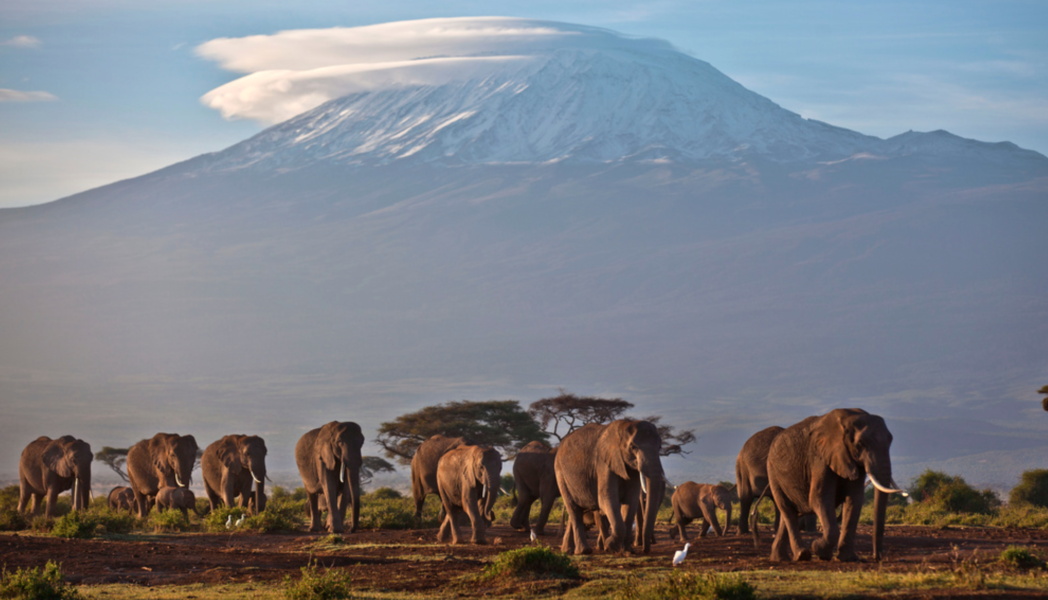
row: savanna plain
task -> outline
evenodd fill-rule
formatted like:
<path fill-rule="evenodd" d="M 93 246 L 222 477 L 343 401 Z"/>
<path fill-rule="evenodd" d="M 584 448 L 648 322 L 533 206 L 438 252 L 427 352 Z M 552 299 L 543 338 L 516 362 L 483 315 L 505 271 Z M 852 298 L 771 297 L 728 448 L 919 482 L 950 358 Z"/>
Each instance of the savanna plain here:
<path fill-rule="evenodd" d="M 0 491 L 0 561 L 4 566 L 0 597 L 132 599 L 144 598 L 457 598 L 466 596 L 597 598 L 1015 598 L 1048 596 L 1048 509 L 1013 502 L 1006 506 L 980 506 L 976 489 L 971 506 L 958 505 L 955 485 L 952 499 L 923 494 L 924 500 L 907 504 L 901 501 L 889 507 L 884 561 L 872 561 L 872 506 L 866 505 L 859 531 L 858 550 L 865 562 L 814 561 L 794 563 L 770 562 L 772 503 L 762 504 L 759 549 L 750 536 L 737 535 L 737 517 L 727 535 L 698 537 L 702 522 L 693 522 L 687 533 L 692 544 L 686 560 L 677 568 L 670 561 L 681 546 L 668 500 L 659 514 L 656 541 L 649 554 L 601 553 L 576 558 L 559 553 L 559 499 L 544 535 L 533 542 L 528 533 L 509 528 L 513 499 L 500 497 L 487 545 L 447 545 L 436 541 L 438 499 L 428 498 L 421 529 L 415 523 L 413 501 L 386 487 L 364 495 L 360 530 L 340 536 L 307 532 L 302 492 L 276 488 L 264 513 L 244 516 L 239 527 L 229 527 L 230 516 L 241 521 L 242 508 L 221 508 L 207 513 L 207 500 L 199 499 L 198 513 L 154 512 L 145 520 L 108 508 L 104 498 L 96 498 L 87 512 L 72 512 L 65 497 L 57 518 L 27 517 L 16 512 L 17 485 Z M 936 479 L 926 474 L 914 487 Z M 807 544 L 820 534 L 804 533 Z"/>

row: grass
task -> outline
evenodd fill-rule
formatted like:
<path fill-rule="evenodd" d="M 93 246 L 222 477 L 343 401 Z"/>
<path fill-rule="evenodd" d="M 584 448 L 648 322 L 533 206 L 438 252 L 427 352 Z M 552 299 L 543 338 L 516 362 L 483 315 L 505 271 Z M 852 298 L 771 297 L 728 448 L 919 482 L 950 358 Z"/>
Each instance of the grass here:
<path fill-rule="evenodd" d="M 621 600 L 670 600 L 685 599 L 708 600 L 756 600 L 756 588 L 739 575 L 720 574 L 715 572 L 700 573 L 690 572 L 675 572 L 667 575 L 651 577 L 630 577 L 615 597 Z"/>
<path fill-rule="evenodd" d="M 1002 552 L 999 558 L 999 562 L 1004 565 L 1010 567 L 1023 570 L 1034 569 L 1034 568 L 1043 569 L 1046 565 L 1045 561 L 1041 558 L 1040 553 L 1033 549 L 1016 546 L 1010 546 Z"/>
<path fill-rule="evenodd" d="M 43 568 L 21 568 L 14 572 L 8 572 L 5 566 L 0 574 L 0 598 L 4 598 L 32 600 L 78 600 L 81 596 L 76 588 L 65 584 L 60 565 L 49 560 Z"/>
<path fill-rule="evenodd" d="M 480 576 L 480 580 L 510 577 L 534 579 L 538 578 L 549 579 L 580 579 L 580 569 L 570 557 L 545 546 L 521 548 L 501 553 L 484 570 Z"/>
<path fill-rule="evenodd" d="M 351 579 L 347 573 L 340 569 L 333 568 L 321 570 L 314 561 L 301 569 L 301 576 L 297 581 L 286 575 L 284 582 L 284 597 L 290 600 L 339 600 L 352 598 L 351 589 Z"/>

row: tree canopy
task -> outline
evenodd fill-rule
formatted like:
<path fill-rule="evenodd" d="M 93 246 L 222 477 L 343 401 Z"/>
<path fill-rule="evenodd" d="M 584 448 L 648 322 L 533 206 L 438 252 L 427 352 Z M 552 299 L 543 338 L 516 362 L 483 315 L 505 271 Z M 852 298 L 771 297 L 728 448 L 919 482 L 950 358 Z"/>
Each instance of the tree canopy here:
<path fill-rule="evenodd" d="M 561 389 L 558 396 L 538 400 L 530 405 L 528 413 L 537 420 L 542 427 L 559 440 L 574 430 L 591 423 L 602 424 L 627 417 L 626 412 L 634 408 L 634 404 L 619 398 L 581 397 Z M 661 423 L 662 416 L 652 415 L 639 420 L 648 421 L 655 425 L 664 443 L 660 455 L 684 454 L 683 446 L 696 440 L 693 430 L 677 430 L 672 426 Z"/>
<path fill-rule="evenodd" d="M 372 456 L 362 456 L 361 481 L 361 485 L 369 484 L 375 475 L 382 472 L 395 472 L 394 465 L 380 457 Z"/>
<path fill-rule="evenodd" d="M 1042 399 L 1042 406 L 1044 410 L 1048 411 L 1048 385 L 1046 385 L 1041 387 L 1037 393 L 1046 395 L 1044 399 Z"/>
<path fill-rule="evenodd" d="M 546 441 L 548 437 L 533 417 L 523 410 L 518 401 L 508 400 L 469 401 L 465 400 L 426 407 L 418 411 L 399 416 L 395 420 L 381 424 L 375 441 L 383 448 L 385 456 L 403 465 L 410 465 L 411 459 L 420 444 L 432 436 L 439 434 L 451 437 L 466 437 L 479 444 L 493 447 L 505 457 L 512 458 L 520 447 L 534 440 Z"/>
<path fill-rule="evenodd" d="M 123 468 L 126 464 L 126 459 L 129 449 L 125 448 L 114 448 L 106 446 L 99 451 L 95 453 L 94 459 L 107 465 L 122 478 L 124 482 L 129 482 L 129 479 Z"/>

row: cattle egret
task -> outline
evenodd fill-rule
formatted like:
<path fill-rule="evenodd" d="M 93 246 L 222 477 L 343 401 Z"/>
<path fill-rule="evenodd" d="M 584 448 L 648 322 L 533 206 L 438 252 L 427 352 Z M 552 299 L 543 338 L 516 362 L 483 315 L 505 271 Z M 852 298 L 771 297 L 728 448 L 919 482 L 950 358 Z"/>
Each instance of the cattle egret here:
<path fill-rule="evenodd" d="M 687 555 L 688 550 L 690 546 L 690 543 L 686 543 L 683 550 L 677 551 L 674 555 L 672 563 L 674 567 L 676 567 L 683 563 Z"/>
<path fill-rule="evenodd" d="M 233 518 L 231 514 L 230 513 L 224 526 L 228 529 L 232 528 L 233 524 Z"/>
<path fill-rule="evenodd" d="M 537 542 L 537 536 L 534 529 L 532 527 L 530 534 L 530 540 L 533 544 Z"/>
<path fill-rule="evenodd" d="M 236 522 L 235 525 L 236 527 L 240 527 L 244 521 L 246 516 L 246 514 L 241 514 L 239 518 Z"/>

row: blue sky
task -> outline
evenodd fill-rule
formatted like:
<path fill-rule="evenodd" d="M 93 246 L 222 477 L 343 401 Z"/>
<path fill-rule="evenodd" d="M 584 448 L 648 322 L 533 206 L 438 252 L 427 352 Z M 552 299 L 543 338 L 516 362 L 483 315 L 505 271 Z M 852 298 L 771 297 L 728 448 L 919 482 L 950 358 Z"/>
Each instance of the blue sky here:
<path fill-rule="evenodd" d="M 905 131 L 945 129 L 962 136 L 988 141 L 1007 140 L 1048 155 L 1048 2 L 1036 0 L 917 0 L 873 3 L 824 0 L 797 2 L 707 0 L 636 2 L 574 0 L 515 2 L 446 1 L 441 3 L 391 0 L 385 3 L 225 1 L 38 0 L 0 5 L 0 207 L 40 203 L 127 177 L 135 176 L 202 153 L 222 149 L 263 129 L 254 121 L 227 121 L 199 100 L 209 91 L 240 76 L 196 55 L 193 49 L 208 40 L 297 29 L 363 25 L 432 17 L 496 15 L 527 17 L 604 27 L 629 34 L 662 38 L 714 66 L 747 87 L 804 116 L 885 138 Z"/>

